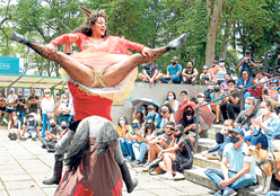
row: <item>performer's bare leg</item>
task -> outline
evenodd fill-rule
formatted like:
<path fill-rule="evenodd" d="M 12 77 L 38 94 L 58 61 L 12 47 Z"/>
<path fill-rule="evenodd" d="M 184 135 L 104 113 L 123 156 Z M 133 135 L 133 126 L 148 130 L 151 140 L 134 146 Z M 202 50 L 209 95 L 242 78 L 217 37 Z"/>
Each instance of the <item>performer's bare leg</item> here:
<path fill-rule="evenodd" d="M 42 56 L 61 65 L 62 67 L 72 79 L 77 81 L 87 86 L 92 87 L 100 87 L 104 85 L 107 86 L 113 86 L 117 84 L 121 81 L 136 67 L 140 64 L 149 62 L 154 60 L 166 52 L 170 49 L 176 48 L 177 43 L 173 46 L 169 44 L 170 46 L 160 48 L 152 49 L 152 56 L 149 58 L 143 56 L 139 54 L 135 54 L 130 56 L 122 62 L 117 63 L 110 66 L 105 69 L 103 73 L 99 73 L 96 77 L 96 71 L 91 67 L 84 64 L 80 62 L 74 58 L 63 53 L 52 49 L 44 45 L 39 44 L 30 42 L 20 35 L 14 33 L 12 39 L 26 45 L 34 50 Z M 100 84 L 101 80 L 104 84 Z M 181 39 L 178 43 L 180 44 Z M 97 81 L 95 80 L 99 77 Z"/>

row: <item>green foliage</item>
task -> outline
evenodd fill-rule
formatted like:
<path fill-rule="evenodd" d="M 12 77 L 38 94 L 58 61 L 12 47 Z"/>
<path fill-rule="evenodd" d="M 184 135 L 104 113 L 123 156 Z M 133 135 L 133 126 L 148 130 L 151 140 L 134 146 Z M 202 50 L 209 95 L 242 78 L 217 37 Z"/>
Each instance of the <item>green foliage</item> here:
<path fill-rule="evenodd" d="M 70 32 L 81 25 L 85 19 L 79 8 L 82 5 L 92 9 L 105 9 L 109 19 L 108 24 L 110 34 L 114 35 L 123 36 L 130 40 L 144 44 L 150 47 L 162 46 L 175 37 L 184 32 L 190 33 L 187 43 L 182 49 L 163 56 L 157 63 L 164 64 L 168 64 L 173 55 L 180 56 L 182 65 L 191 59 L 199 69 L 204 63 L 209 21 L 209 17 L 207 9 L 207 1 L 203 0 L 105 0 L 51 0 L 47 1 L 35 0 L 18 0 L 17 3 L 10 6 L 7 13 L 7 5 L 0 5 L 0 16 L 9 16 L 4 24 L 0 26 L 0 50 L 1 54 L 10 55 L 20 54 L 22 56 L 27 56 L 29 61 L 41 65 L 40 70 L 45 70 L 49 71 L 54 68 L 54 65 L 35 55 L 23 47 L 9 41 L 9 36 L 12 31 L 17 31 L 32 39 L 46 43 L 55 37 L 61 34 Z M 216 44 L 216 56 L 221 58 L 224 48 L 227 52 L 227 45 L 232 46 L 227 56 L 229 61 L 236 61 L 238 54 L 249 48 L 254 52 L 257 59 L 276 42 L 280 43 L 280 0 L 224 0 L 223 12 L 219 28 Z"/>

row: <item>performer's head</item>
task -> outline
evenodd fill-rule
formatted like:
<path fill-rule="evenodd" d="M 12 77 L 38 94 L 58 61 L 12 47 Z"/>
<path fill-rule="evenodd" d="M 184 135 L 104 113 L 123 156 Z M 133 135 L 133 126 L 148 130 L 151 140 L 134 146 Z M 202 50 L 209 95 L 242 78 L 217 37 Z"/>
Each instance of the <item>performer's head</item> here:
<path fill-rule="evenodd" d="M 87 15 L 87 19 L 84 25 L 77 30 L 76 31 L 80 32 L 88 36 L 92 36 L 103 37 L 103 38 L 107 36 L 107 18 L 106 14 L 104 10 L 101 10 L 91 11 L 85 8 L 82 8 L 82 9 L 85 13 Z"/>

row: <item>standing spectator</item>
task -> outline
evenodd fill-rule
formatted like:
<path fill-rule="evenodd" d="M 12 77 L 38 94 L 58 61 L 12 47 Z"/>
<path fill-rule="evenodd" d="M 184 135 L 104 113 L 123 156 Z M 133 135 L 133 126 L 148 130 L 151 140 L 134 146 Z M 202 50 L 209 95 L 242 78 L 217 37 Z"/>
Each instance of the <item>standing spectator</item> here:
<path fill-rule="evenodd" d="M 31 93 L 27 100 L 27 106 L 29 115 L 31 113 L 32 113 L 36 115 L 35 118 L 38 122 L 39 120 L 39 108 L 40 110 L 39 103 L 39 97 L 35 95 L 35 90 L 33 89 L 31 89 Z"/>
<path fill-rule="evenodd" d="M 182 64 L 181 66 L 178 62 L 178 58 L 177 57 L 173 57 L 170 64 L 167 67 L 167 73 L 166 75 L 162 74 L 159 76 L 160 80 L 164 83 L 168 83 L 170 79 L 173 82 L 171 83 L 180 84 L 182 80 Z"/>
<path fill-rule="evenodd" d="M 202 85 L 208 85 L 211 77 L 210 73 L 208 71 L 208 67 L 209 66 L 205 65 L 204 64 L 202 72 L 199 77 L 200 81 Z"/>
<path fill-rule="evenodd" d="M 26 101 L 22 91 L 18 91 L 18 96 L 16 110 L 18 117 L 18 118 L 21 122 L 21 124 L 24 124 L 25 117 L 26 111 Z"/>
<path fill-rule="evenodd" d="M 253 69 L 251 68 L 256 67 L 257 67 L 257 65 L 252 58 L 251 52 L 247 50 L 246 52 L 245 50 L 245 55 L 241 60 L 237 66 L 237 67 L 239 70 L 241 74 L 243 71 L 247 71 L 249 75 L 249 77 L 252 77 L 253 75 Z"/>
<path fill-rule="evenodd" d="M 186 65 L 186 68 L 183 69 L 182 74 L 182 78 L 184 83 L 189 84 L 194 84 L 197 78 L 198 74 L 198 72 L 196 68 L 194 68 L 193 64 L 190 60 Z"/>
<path fill-rule="evenodd" d="M 145 64 L 143 67 L 142 73 L 139 74 L 139 77 L 141 81 L 147 82 L 151 84 L 155 84 L 159 78 L 158 79 L 159 74 L 158 65 L 153 62 L 154 63 L 149 64 Z"/>
<path fill-rule="evenodd" d="M 7 98 L 6 103 L 7 103 L 6 110 L 8 114 L 8 129 L 9 129 L 15 126 L 14 118 L 13 117 L 16 113 L 17 98 L 18 98 L 16 94 L 15 95 L 15 91 L 14 89 L 10 89 L 9 94 Z"/>
<path fill-rule="evenodd" d="M 45 141 L 46 131 L 46 130 L 50 128 L 50 126 L 49 119 L 53 118 L 54 114 L 55 104 L 53 99 L 51 95 L 50 89 L 45 89 L 44 92 L 44 96 L 41 101 L 42 119 L 42 126 L 41 135 L 43 143 Z"/>
<path fill-rule="evenodd" d="M 32 140 L 36 140 L 38 138 L 39 134 L 37 118 L 36 119 L 37 115 L 35 113 L 31 113 L 26 116 L 26 120 L 23 130 L 23 134 L 25 138 L 25 139 L 30 138 L 32 138 Z"/>
<path fill-rule="evenodd" d="M 0 125 L 3 123 L 4 119 L 4 117 L 6 109 L 6 98 L 3 91 L 1 92 L 0 93 Z"/>
<path fill-rule="evenodd" d="M 167 95 L 166 99 L 165 104 L 168 104 L 171 108 L 173 113 L 174 113 L 178 110 L 180 102 L 179 104 L 179 102 L 176 98 L 176 96 L 175 92 L 171 91 L 170 90 L 167 94 Z"/>
<path fill-rule="evenodd" d="M 232 119 L 234 120 L 238 114 L 239 114 L 241 109 L 240 92 L 236 89 L 235 82 L 234 80 L 230 80 L 227 82 L 228 86 L 228 96 L 225 97 L 220 106 L 221 111 L 224 120 L 228 119 Z"/>
<path fill-rule="evenodd" d="M 229 133 L 232 143 L 227 144 L 224 149 L 223 155 L 223 159 L 221 165 L 221 170 L 215 169 L 207 169 L 205 172 L 206 175 L 211 181 L 219 191 L 215 195 L 219 195 L 228 196 L 237 195 L 236 191 L 242 188 L 244 188 L 255 184 L 257 180 L 256 179 L 256 164 L 254 158 L 245 152 L 243 139 L 244 135 L 243 131 L 239 128 L 229 129 Z"/>

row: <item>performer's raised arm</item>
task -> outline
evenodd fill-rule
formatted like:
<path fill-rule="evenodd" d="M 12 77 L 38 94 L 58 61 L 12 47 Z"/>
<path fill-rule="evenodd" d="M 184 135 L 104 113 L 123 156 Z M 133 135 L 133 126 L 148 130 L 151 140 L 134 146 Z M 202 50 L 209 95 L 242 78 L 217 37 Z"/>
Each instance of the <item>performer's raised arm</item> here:
<path fill-rule="evenodd" d="M 48 47 L 55 49 L 57 49 L 57 47 L 62 46 L 62 45 L 67 46 L 68 49 L 70 45 L 71 46 L 74 42 L 80 49 L 81 40 L 81 36 L 84 36 L 80 33 L 70 33 L 68 34 L 64 34 L 57 37 L 51 41 L 48 45 Z"/>

